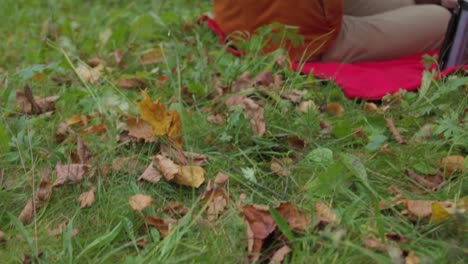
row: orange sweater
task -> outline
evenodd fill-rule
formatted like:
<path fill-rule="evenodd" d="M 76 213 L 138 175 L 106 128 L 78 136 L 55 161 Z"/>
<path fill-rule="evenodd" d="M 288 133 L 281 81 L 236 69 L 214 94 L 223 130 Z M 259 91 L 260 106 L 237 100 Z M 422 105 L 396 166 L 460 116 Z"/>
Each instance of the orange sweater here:
<path fill-rule="evenodd" d="M 229 35 L 237 31 L 254 33 L 256 29 L 262 26 L 277 22 L 283 24 L 298 27 L 300 33 L 304 38 L 304 43 L 298 46 L 287 44 L 286 45 L 292 60 L 315 60 L 332 45 L 341 29 L 342 17 L 342 0 L 213 0 L 215 19 L 225 34 Z M 278 47 L 270 47 L 267 52 Z"/>

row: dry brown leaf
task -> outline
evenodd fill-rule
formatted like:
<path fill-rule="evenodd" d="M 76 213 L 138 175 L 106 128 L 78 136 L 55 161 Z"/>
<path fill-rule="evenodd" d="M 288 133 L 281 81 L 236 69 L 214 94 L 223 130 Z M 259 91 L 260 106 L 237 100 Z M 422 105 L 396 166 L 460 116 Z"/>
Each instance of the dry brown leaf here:
<path fill-rule="evenodd" d="M 224 124 L 226 121 L 226 119 L 224 115 L 220 113 L 216 113 L 207 117 L 207 122 L 215 124 Z"/>
<path fill-rule="evenodd" d="M 439 166 L 440 170 L 444 171 L 446 177 L 450 177 L 453 173 L 463 172 L 465 160 L 463 156 L 459 156 L 455 155 L 454 156 L 450 156 L 443 159 L 439 162 Z"/>
<path fill-rule="evenodd" d="M 275 252 L 270 262 L 270 264 L 279 264 L 283 262 L 285 258 L 292 250 L 286 245 L 285 245 L 279 249 Z"/>
<path fill-rule="evenodd" d="M 184 205 L 181 203 L 177 201 L 172 201 L 168 203 L 162 210 L 164 212 L 172 218 L 175 219 L 179 219 L 186 215 L 189 211 L 189 208 L 188 208 Z"/>
<path fill-rule="evenodd" d="M 214 183 L 219 186 L 225 185 L 229 180 L 229 176 L 225 174 L 220 172 L 221 173 L 218 173 L 215 177 Z"/>
<path fill-rule="evenodd" d="M 409 239 L 404 236 L 398 234 L 394 232 L 388 232 L 390 233 L 386 233 L 385 236 L 387 239 L 395 242 L 399 244 L 406 244 L 410 242 Z"/>
<path fill-rule="evenodd" d="M 65 229 L 66 229 L 68 225 L 68 221 L 62 221 L 57 227 L 53 229 L 49 229 L 48 232 L 49 236 L 58 236 L 62 234 Z M 79 230 L 78 228 L 74 228 L 71 235 L 72 237 L 76 236 L 79 232 Z"/>
<path fill-rule="evenodd" d="M 101 124 L 100 125 L 96 125 L 80 130 L 79 133 L 83 135 L 98 134 L 102 134 L 106 132 L 107 131 L 107 127 L 105 125 Z"/>
<path fill-rule="evenodd" d="M 206 155 L 198 153 L 192 152 L 183 152 L 184 156 L 185 156 L 185 160 L 187 160 L 188 164 L 199 166 L 201 166 L 205 165 L 209 163 L 209 157 Z M 179 161 L 180 162 L 181 162 L 180 158 Z"/>
<path fill-rule="evenodd" d="M 27 224 L 31 223 L 35 215 L 35 213 L 37 209 L 37 205 L 35 204 L 38 202 L 33 200 L 35 199 L 31 198 L 30 198 L 20 214 L 18 218 L 23 224 Z"/>
<path fill-rule="evenodd" d="M 142 65 L 146 65 L 164 62 L 165 61 L 164 57 L 160 48 L 154 48 L 144 52 L 141 56 L 139 62 Z"/>
<path fill-rule="evenodd" d="M 405 264 L 420 264 L 421 262 L 420 258 L 413 252 L 411 251 L 407 257 L 405 259 Z"/>
<path fill-rule="evenodd" d="M 126 122 L 128 129 L 129 135 L 137 139 L 142 139 L 146 142 L 155 142 L 156 140 L 153 134 L 152 130 L 152 126 L 147 122 L 141 119 L 131 117 L 126 120 Z"/>
<path fill-rule="evenodd" d="M 74 115 L 65 121 L 68 126 L 71 126 L 77 124 L 81 126 L 87 126 L 89 121 L 90 121 L 90 118 L 86 116 L 82 115 Z"/>
<path fill-rule="evenodd" d="M 307 146 L 307 142 L 304 141 L 304 140 L 297 136 L 289 136 L 288 139 L 288 145 L 293 148 L 300 151 L 304 150 Z"/>
<path fill-rule="evenodd" d="M 181 121 L 179 113 L 175 111 L 169 112 L 164 105 L 158 102 L 158 101 L 154 103 L 149 96 L 146 91 L 142 91 L 142 95 L 144 99 L 143 102 L 138 102 L 136 103 L 141 112 L 141 118 L 152 126 L 153 135 L 158 136 L 167 136 L 177 144 L 177 146 L 181 148 L 183 143 L 182 134 Z"/>
<path fill-rule="evenodd" d="M 42 114 L 50 112 L 55 110 L 55 103 L 59 100 L 60 96 L 51 96 L 42 98 L 33 96 L 31 91 L 28 86 L 25 86 L 25 90 L 16 90 L 16 107 L 18 107 L 22 113 L 27 114 Z"/>
<path fill-rule="evenodd" d="M 147 216 L 145 219 L 145 223 L 149 226 L 157 229 L 163 237 L 167 237 L 169 234 L 175 223 L 176 225 L 177 221 L 173 219 L 164 219 Z"/>
<path fill-rule="evenodd" d="M 407 142 L 402 136 L 396 127 L 392 118 L 386 118 L 386 123 L 387 127 L 395 139 L 399 144 L 407 144 Z"/>
<path fill-rule="evenodd" d="M 121 50 L 117 50 L 119 49 L 115 50 L 113 54 L 114 56 L 115 63 L 119 66 L 120 69 L 124 69 L 126 65 L 124 59 L 123 60 L 124 55 Z"/>
<path fill-rule="evenodd" d="M 144 181 L 152 183 L 157 183 L 161 180 L 162 176 L 162 175 L 159 171 L 154 168 L 153 164 L 152 162 L 138 179 L 139 182 Z"/>
<path fill-rule="evenodd" d="M 178 184 L 191 187 L 198 188 L 202 185 L 205 180 L 205 171 L 202 167 L 196 166 L 180 166 L 179 171 L 176 175 L 174 179 L 174 183 L 175 182 Z"/>
<path fill-rule="evenodd" d="M 423 176 L 419 175 L 413 171 L 411 170 L 406 170 L 405 173 L 406 175 L 427 189 L 432 192 L 436 192 L 440 190 L 441 188 L 445 183 L 444 178 L 440 175 L 429 175 Z"/>
<path fill-rule="evenodd" d="M 77 151 L 79 159 L 80 160 L 76 163 L 87 164 L 90 159 L 92 155 L 88 147 L 80 137 L 78 137 L 77 142 Z"/>
<path fill-rule="evenodd" d="M 274 173 L 282 177 L 287 177 L 291 176 L 291 171 L 289 170 L 289 166 L 293 163 L 292 159 L 288 158 L 284 158 L 280 160 L 277 159 L 273 160 L 270 164 L 270 170 Z"/>
<path fill-rule="evenodd" d="M 69 164 L 67 165 L 57 164 L 55 168 L 57 174 L 57 178 L 53 186 L 56 187 L 66 184 L 75 184 L 81 181 L 86 175 L 89 171 L 90 170 L 90 166 L 86 164 Z"/>
<path fill-rule="evenodd" d="M 70 132 L 74 133 L 73 132 L 69 126 L 65 123 L 60 123 L 55 133 L 55 137 L 57 142 L 61 143 L 62 142 L 66 139 Z"/>
<path fill-rule="evenodd" d="M 386 252 L 388 248 L 388 246 L 383 243 L 379 240 L 375 238 L 371 237 L 367 237 L 363 239 L 363 243 L 365 247 L 371 249 L 375 249 L 382 252 Z"/>
<path fill-rule="evenodd" d="M 282 203 L 277 207 L 275 208 L 282 217 L 286 220 L 289 225 L 290 229 L 293 231 L 299 232 L 303 232 L 309 229 L 311 222 L 312 218 L 306 215 L 300 210 L 296 208 L 290 203 Z"/>
<path fill-rule="evenodd" d="M 180 166 L 176 164 L 171 160 L 163 156 L 159 155 L 157 155 L 153 160 L 153 166 L 159 170 L 167 181 L 172 181 L 179 172 L 179 170 Z"/>
<path fill-rule="evenodd" d="M 225 104 L 228 106 L 242 106 L 246 115 L 250 118 L 250 123 L 252 127 L 253 131 L 256 136 L 263 136 L 266 131 L 266 126 L 264 118 L 263 108 L 259 106 L 256 102 L 249 98 L 242 96 L 236 95 L 226 100 Z"/>
<path fill-rule="evenodd" d="M 152 205 L 153 199 L 151 196 L 141 194 L 137 194 L 135 195 L 130 197 L 129 199 L 129 203 L 132 208 L 133 209 L 140 212 L 145 209 Z"/>
<path fill-rule="evenodd" d="M 39 186 L 39 187 L 36 193 L 36 197 L 39 202 L 49 201 L 47 200 L 49 200 L 52 193 L 52 184 L 49 179 L 43 178 L 40 183 Z"/>
<path fill-rule="evenodd" d="M 247 71 L 248 72 L 244 72 L 236 81 L 234 81 L 231 87 L 232 92 L 236 93 L 240 91 L 248 89 L 253 88 L 255 83 L 251 78 L 251 73 Z"/>
<path fill-rule="evenodd" d="M 80 63 L 75 69 L 76 74 L 79 76 L 80 80 L 81 80 L 86 83 L 95 84 L 99 81 L 104 71 L 104 64 L 99 62 L 95 62 L 93 61 L 92 65 L 96 65 L 93 68 L 91 65 L 91 67 L 83 63 Z M 97 65 L 95 64 L 98 63 Z"/>
<path fill-rule="evenodd" d="M 276 223 L 272 216 L 270 215 L 268 207 L 257 206 L 253 205 L 247 205 L 243 207 L 244 221 L 246 223 L 247 229 L 248 245 L 249 259 L 253 262 L 258 259 L 263 247 L 264 241 L 277 227 Z"/>
<path fill-rule="evenodd" d="M 340 221 L 339 217 L 335 214 L 333 212 L 331 208 L 325 204 L 321 202 L 315 202 L 315 210 L 318 215 L 318 225 L 319 227 L 323 227 L 330 224 L 338 224 L 341 222 Z"/>
<path fill-rule="evenodd" d="M 302 100 L 304 96 L 306 93 L 305 91 L 295 90 L 291 90 L 293 91 L 289 91 L 281 95 L 281 97 L 290 101 L 294 104 L 299 104 Z"/>
<path fill-rule="evenodd" d="M 140 162 L 137 156 L 132 156 L 128 157 L 123 157 L 115 158 L 112 162 L 112 166 L 113 170 L 120 172 L 131 174 L 137 174 L 142 173 L 140 172 L 144 170 L 144 165 Z"/>
<path fill-rule="evenodd" d="M 366 102 L 364 106 L 364 110 L 366 113 L 379 114 L 383 114 L 383 111 L 375 104 L 376 103 Z"/>
<path fill-rule="evenodd" d="M 120 88 L 125 89 L 142 89 L 146 87 L 147 86 L 145 81 L 143 79 L 134 77 L 132 78 L 119 79 L 116 81 L 116 85 Z"/>
<path fill-rule="evenodd" d="M 326 109 L 327 113 L 331 114 L 339 118 L 341 118 L 344 116 L 345 110 L 342 105 L 336 102 L 332 103 L 327 104 Z"/>
<path fill-rule="evenodd" d="M 206 210 L 208 221 L 212 221 L 216 220 L 223 211 L 224 211 L 228 204 L 229 199 L 225 192 L 223 188 L 218 188 L 204 193 L 202 198 L 201 201 L 208 201 L 208 206 Z"/>
<path fill-rule="evenodd" d="M 80 207 L 83 208 L 89 207 L 94 203 L 95 199 L 95 188 L 93 187 L 88 191 L 83 193 L 79 196 L 78 201 L 80 203 Z"/>
<path fill-rule="evenodd" d="M 256 76 L 254 80 L 253 80 L 256 85 L 261 86 L 268 87 L 274 84 L 275 79 L 272 73 L 268 71 L 264 72 L 263 72 Z"/>
<path fill-rule="evenodd" d="M 307 100 L 309 101 L 304 101 L 299 104 L 299 111 L 303 113 L 306 113 L 313 109 L 317 109 L 317 106 L 316 106 L 314 101 L 312 100 Z"/>

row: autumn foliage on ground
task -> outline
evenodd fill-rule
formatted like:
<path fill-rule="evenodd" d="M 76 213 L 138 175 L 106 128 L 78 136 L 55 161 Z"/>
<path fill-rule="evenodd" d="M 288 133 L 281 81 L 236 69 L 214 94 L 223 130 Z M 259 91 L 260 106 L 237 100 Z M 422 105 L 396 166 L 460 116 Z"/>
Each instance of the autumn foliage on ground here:
<path fill-rule="evenodd" d="M 16 15 L 0 27 L 0 34 L 8 36 L 0 48 L 0 126 L 0 259 L 11 263 L 231 263 L 462 263 L 466 258 L 468 191 L 466 182 L 468 134 L 467 124 L 468 76 L 462 71 L 443 80 L 433 81 L 436 72 L 425 72 L 419 93 L 399 93 L 375 102 L 348 100 L 333 82 L 300 75 L 290 70 L 283 50 L 261 56 L 262 33 L 245 44 L 246 54 L 242 59 L 229 54 L 198 17 L 211 8 L 209 1 L 156 1 L 150 4 L 128 2 L 119 6 L 102 1 L 79 3 L 72 0 L 42 4 L 7 0 L 9 7 L 0 11 L 3 16 Z"/>

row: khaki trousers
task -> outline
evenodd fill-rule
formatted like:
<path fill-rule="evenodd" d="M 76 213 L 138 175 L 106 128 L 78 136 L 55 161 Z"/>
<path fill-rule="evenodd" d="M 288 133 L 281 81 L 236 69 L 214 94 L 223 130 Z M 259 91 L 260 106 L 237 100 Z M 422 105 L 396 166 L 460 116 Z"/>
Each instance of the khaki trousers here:
<path fill-rule="evenodd" d="M 341 32 L 334 44 L 329 50 L 322 55 L 322 61 L 348 62 L 385 60 L 423 52 L 436 51 L 441 47 L 450 17 L 450 12 L 441 6 L 435 5 L 416 5 L 414 0 L 344 0 L 344 18 Z"/>

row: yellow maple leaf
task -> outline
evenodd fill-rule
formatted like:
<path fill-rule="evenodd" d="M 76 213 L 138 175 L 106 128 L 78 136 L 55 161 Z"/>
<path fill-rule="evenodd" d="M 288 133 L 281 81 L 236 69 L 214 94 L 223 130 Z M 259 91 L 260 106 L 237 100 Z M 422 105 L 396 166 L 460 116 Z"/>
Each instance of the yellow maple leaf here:
<path fill-rule="evenodd" d="M 430 222 L 433 223 L 440 223 L 445 221 L 451 218 L 452 216 L 440 203 L 436 202 L 435 201 L 432 205 L 432 214 Z"/>
<path fill-rule="evenodd" d="M 146 91 L 142 91 L 143 101 L 141 102 L 136 102 L 137 105 L 141 112 L 141 119 L 149 123 L 152 127 L 152 131 L 153 135 L 158 136 L 168 136 L 172 140 L 181 148 L 183 142 L 182 138 L 181 127 L 181 119 L 179 113 L 175 111 L 168 111 L 165 105 L 161 104 L 159 101 L 153 102 L 152 100 Z"/>
<path fill-rule="evenodd" d="M 205 180 L 205 170 L 202 168 L 198 166 L 181 166 L 177 175 L 175 176 L 174 181 L 178 184 L 187 186 L 192 187 L 199 188 L 201 185 Z"/>

